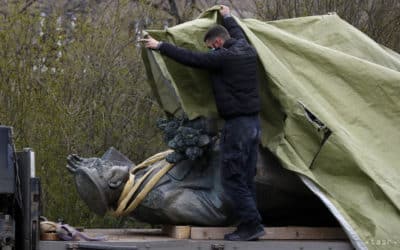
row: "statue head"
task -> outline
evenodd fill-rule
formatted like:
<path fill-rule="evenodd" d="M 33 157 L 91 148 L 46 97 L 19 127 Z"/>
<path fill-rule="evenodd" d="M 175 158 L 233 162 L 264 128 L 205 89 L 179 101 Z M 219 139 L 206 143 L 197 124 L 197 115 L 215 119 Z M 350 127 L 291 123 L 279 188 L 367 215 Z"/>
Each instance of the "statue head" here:
<path fill-rule="evenodd" d="M 83 158 L 76 155 L 69 155 L 67 158 L 67 169 L 74 174 L 75 183 L 79 194 L 91 210 L 97 214 L 102 215 L 106 213 L 108 209 L 116 203 L 129 175 L 129 169 L 133 164 L 130 160 L 113 148 L 110 148 L 103 156 L 102 158 Z"/>

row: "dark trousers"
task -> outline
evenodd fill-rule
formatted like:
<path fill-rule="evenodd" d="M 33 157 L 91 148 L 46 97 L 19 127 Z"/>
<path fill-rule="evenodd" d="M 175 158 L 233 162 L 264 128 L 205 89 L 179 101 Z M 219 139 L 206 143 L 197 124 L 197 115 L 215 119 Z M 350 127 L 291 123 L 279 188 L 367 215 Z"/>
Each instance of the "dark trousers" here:
<path fill-rule="evenodd" d="M 224 190 L 233 203 L 234 211 L 239 218 L 239 226 L 252 226 L 261 224 L 261 218 L 256 205 L 256 198 L 254 178 L 256 173 L 257 156 L 260 134 L 260 123 L 258 115 L 252 116 L 241 116 L 226 120 L 223 128 L 221 142 L 221 173 Z"/>

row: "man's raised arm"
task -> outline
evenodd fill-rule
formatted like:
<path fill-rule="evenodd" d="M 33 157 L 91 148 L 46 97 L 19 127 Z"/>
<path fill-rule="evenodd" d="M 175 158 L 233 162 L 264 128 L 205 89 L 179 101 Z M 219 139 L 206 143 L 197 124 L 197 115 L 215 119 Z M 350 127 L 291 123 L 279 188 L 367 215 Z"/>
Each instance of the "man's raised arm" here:
<path fill-rule="evenodd" d="M 244 33 L 233 17 L 231 15 L 229 7 L 225 6 L 226 5 L 221 5 L 220 13 L 223 17 L 223 25 L 228 31 L 231 37 L 237 39 L 246 39 Z"/>
<path fill-rule="evenodd" d="M 218 69 L 222 63 L 222 59 L 221 55 L 222 51 L 216 51 L 212 53 L 191 51 L 191 50 L 179 47 L 176 46 L 167 42 L 161 42 L 156 40 L 150 36 L 147 36 L 146 38 L 139 40 L 145 42 L 145 47 L 148 48 L 158 50 L 163 54 L 173 59 L 178 62 L 187 66 L 206 69 Z"/>

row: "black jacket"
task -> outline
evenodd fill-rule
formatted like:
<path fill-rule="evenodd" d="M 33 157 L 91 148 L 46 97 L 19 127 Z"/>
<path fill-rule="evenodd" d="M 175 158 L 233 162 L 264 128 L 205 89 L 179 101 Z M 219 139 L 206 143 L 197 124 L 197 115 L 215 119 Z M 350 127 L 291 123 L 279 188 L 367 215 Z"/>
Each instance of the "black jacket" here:
<path fill-rule="evenodd" d="M 248 43 L 242 30 L 232 17 L 224 17 L 224 25 L 230 33 L 231 39 L 225 41 L 223 48 L 217 49 L 211 52 L 197 52 L 178 47 L 166 42 L 162 42 L 159 48 L 161 53 L 185 65 L 210 70 L 217 107 L 220 116 L 226 119 L 244 115 L 256 115 L 260 110 L 260 105 L 259 90 L 257 76 L 257 54 L 255 49 Z"/>

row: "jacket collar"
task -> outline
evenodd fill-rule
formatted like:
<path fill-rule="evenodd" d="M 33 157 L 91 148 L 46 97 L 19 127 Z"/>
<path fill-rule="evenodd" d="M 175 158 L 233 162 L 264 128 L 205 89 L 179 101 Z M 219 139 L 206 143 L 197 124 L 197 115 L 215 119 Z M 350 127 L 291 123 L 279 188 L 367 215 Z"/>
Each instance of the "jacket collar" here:
<path fill-rule="evenodd" d="M 224 48 L 228 48 L 232 46 L 236 41 L 237 40 L 233 38 L 229 38 L 231 39 L 226 40 L 223 45 Z"/>

